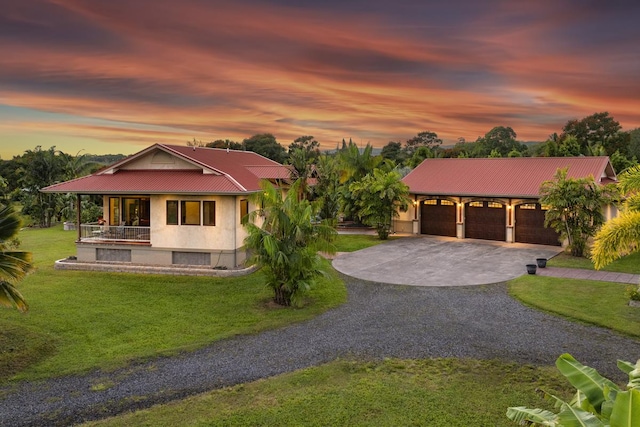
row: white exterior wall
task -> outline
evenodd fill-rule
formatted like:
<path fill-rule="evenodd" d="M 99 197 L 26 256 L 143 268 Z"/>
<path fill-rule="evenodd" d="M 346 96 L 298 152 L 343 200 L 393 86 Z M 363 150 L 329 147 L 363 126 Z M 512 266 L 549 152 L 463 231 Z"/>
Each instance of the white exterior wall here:
<path fill-rule="evenodd" d="M 605 218 L 606 222 L 618 216 L 619 212 L 619 211 L 618 207 L 612 204 L 608 204 L 603 207 L 603 211 Z"/>
<path fill-rule="evenodd" d="M 406 212 L 398 211 L 399 215 L 399 216 L 394 219 L 396 219 L 400 221 L 411 221 L 415 218 L 419 218 L 416 215 L 414 218 L 416 208 L 419 208 L 419 205 L 417 206 L 413 204 L 413 201 L 409 206 L 407 211 Z"/>
<path fill-rule="evenodd" d="M 242 245 L 242 242 L 238 243 L 237 229 L 239 225 L 239 203 L 234 196 L 195 196 L 173 195 L 163 195 L 161 196 L 151 196 L 150 205 L 151 216 L 150 223 L 151 246 L 156 247 L 182 249 L 188 250 L 193 249 L 216 250 L 234 250 Z M 191 201 L 216 201 L 216 226 L 192 225 L 166 225 L 166 200 Z"/>
<path fill-rule="evenodd" d="M 249 213 L 250 213 L 256 210 L 259 207 L 250 201 L 250 196 L 246 195 L 241 196 L 236 196 L 235 205 L 235 209 L 236 215 L 235 222 L 237 226 L 235 234 L 236 244 L 236 248 L 240 248 L 244 246 L 244 240 L 248 234 L 245 228 L 242 224 L 240 215 L 241 211 L 241 200 L 245 199 L 249 200 L 249 205 L 248 209 Z M 254 223 L 259 226 L 261 226 L 263 221 L 261 217 L 257 217 Z"/>

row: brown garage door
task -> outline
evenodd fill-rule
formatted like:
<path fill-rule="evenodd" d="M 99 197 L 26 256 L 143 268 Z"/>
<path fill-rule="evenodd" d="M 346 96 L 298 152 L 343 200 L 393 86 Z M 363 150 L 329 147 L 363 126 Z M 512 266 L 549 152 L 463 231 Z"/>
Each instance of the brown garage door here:
<path fill-rule="evenodd" d="M 465 237 L 478 239 L 506 241 L 506 207 L 500 203 L 483 201 L 484 202 L 470 202 L 465 205 Z"/>
<path fill-rule="evenodd" d="M 421 203 L 421 234 L 447 236 L 456 237 L 456 207 L 454 203 L 447 200 L 427 200 Z"/>
<path fill-rule="evenodd" d="M 559 235 L 551 228 L 544 228 L 545 212 L 539 203 L 518 205 L 515 208 L 515 241 L 525 243 L 539 244 L 560 246 Z"/>

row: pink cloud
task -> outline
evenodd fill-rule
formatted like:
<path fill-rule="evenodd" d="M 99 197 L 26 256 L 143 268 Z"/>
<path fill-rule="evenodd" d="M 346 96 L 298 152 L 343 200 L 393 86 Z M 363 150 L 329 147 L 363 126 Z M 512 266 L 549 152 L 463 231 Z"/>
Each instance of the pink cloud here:
<path fill-rule="evenodd" d="M 576 16 L 547 2 L 514 7 L 508 2 L 442 37 L 427 37 L 415 32 L 400 31 L 383 16 L 372 13 L 344 14 L 272 5 L 256 2 L 199 2 L 188 0 L 177 4 L 169 1 L 93 2 L 58 0 L 54 7 L 72 25 L 91 28 L 100 43 L 50 44 L 18 39 L 5 40 L 0 47 L 0 104 L 113 121 L 115 126 L 90 127 L 82 123 L 67 123 L 55 132 L 86 135 L 97 139 L 140 142 L 228 138 L 239 140 L 258 132 L 273 132 L 283 145 L 303 134 L 314 134 L 327 149 L 348 136 L 381 146 L 390 140 L 402 140 L 428 128 L 451 142 L 462 136 L 471 141 L 497 125 L 512 126 L 523 140 L 542 139 L 561 128 L 567 119 L 607 110 L 627 128 L 640 126 L 640 100 L 633 67 L 623 48 L 610 55 L 603 46 L 594 49 L 595 62 L 584 50 L 549 46 L 550 34 L 592 18 L 590 10 Z M 33 25 L 46 25 L 25 5 L 13 15 Z M 166 131 L 148 131 L 145 126 L 164 127 Z"/>

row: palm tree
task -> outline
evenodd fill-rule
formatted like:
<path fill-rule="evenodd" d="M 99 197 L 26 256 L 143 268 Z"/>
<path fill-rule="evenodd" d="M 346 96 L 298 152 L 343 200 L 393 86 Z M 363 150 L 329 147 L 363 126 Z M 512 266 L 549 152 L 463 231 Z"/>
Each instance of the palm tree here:
<path fill-rule="evenodd" d="M 313 163 L 315 158 L 310 156 L 307 150 L 300 148 L 295 148 L 289 151 L 289 156 L 288 163 L 294 168 L 297 179 L 301 182 L 299 190 L 300 191 L 299 198 L 304 199 L 310 198 L 311 188 L 308 183 L 309 178 L 311 178 L 313 171 Z"/>
<path fill-rule="evenodd" d="M 402 182 L 400 174 L 396 171 L 385 172 L 380 169 L 376 169 L 371 173 L 365 176 L 362 180 L 352 183 L 349 188 L 356 205 L 358 214 L 364 223 L 375 228 L 381 241 L 387 239 L 391 229 L 392 219 L 398 216 L 398 209 L 406 211 L 410 203 L 408 186 Z"/>
<path fill-rule="evenodd" d="M 540 203 L 549 207 L 545 215 L 545 226 L 549 226 L 559 233 L 561 239 L 567 239 L 570 247 L 572 256 L 582 257 L 586 248 L 588 239 L 593 236 L 604 221 L 604 216 L 602 212 L 602 206 L 610 201 L 613 197 L 612 191 L 608 186 L 602 187 L 596 183 L 593 177 L 576 179 L 567 177 L 567 168 L 557 170 L 553 180 L 543 182 L 540 188 Z"/>
<path fill-rule="evenodd" d="M 373 156 L 373 147 L 368 143 L 362 151 L 361 151 L 357 145 L 351 141 L 350 141 L 344 150 L 339 153 L 342 172 L 341 181 L 343 182 L 353 182 L 361 179 L 377 167 L 379 166 L 384 159 L 380 156 Z"/>
<path fill-rule="evenodd" d="M 349 188 L 352 183 L 360 181 L 368 174 L 377 168 L 382 168 L 386 171 L 393 169 L 393 162 L 382 158 L 382 156 L 373 156 L 373 147 L 368 143 L 362 151 L 354 142 L 349 141 L 349 144 L 342 150 L 338 153 L 340 173 L 340 181 L 341 185 L 339 194 L 340 200 L 341 210 L 345 217 L 356 220 L 362 220 L 357 214 L 358 210 Z"/>
<path fill-rule="evenodd" d="M 23 312 L 27 311 L 28 307 L 23 297 L 14 285 L 19 281 L 32 269 L 31 260 L 31 253 L 22 251 L 11 250 L 9 242 L 15 237 L 21 226 L 21 221 L 18 215 L 17 216 L 9 206 L 0 206 L 0 305 L 8 307 L 14 307 Z"/>
<path fill-rule="evenodd" d="M 640 164 L 628 169 L 619 176 L 619 186 L 621 190 L 627 197 L 619 216 L 606 222 L 596 235 L 592 249 L 591 257 L 597 270 L 601 268 L 626 254 L 640 250 Z"/>
<path fill-rule="evenodd" d="M 316 199 L 320 204 L 320 217 L 324 219 L 336 220 L 340 207 L 340 171 L 337 157 L 324 154 L 319 157 L 316 167 L 317 169 L 317 182 L 313 189 Z"/>
<path fill-rule="evenodd" d="M 300 182 L 296 181 L 284 197 L 282 190 L 265 181 L 262 186 L 262 192 L 256 194 L 252 200 L 262 209 L 250 213 L 250 221 L 246 223 L 248 235 L 245 241 L 246 247 L 254 253 L 249 261 L 261 267 L 266 277 L 267 285 L 274 290 L 274 301 L 281 305 L 300 305 L 301 294 L 309 289 L 321 272 L 320 257 L 316 251 L 321 250 L 331 253 L 336 251 L 331 242 L 337 232 L 325 222 L 318 224 L 314 220 L 318 207 L 307 200 L 298 198 Z M 262 219 L 262 227 L 254 224 Z"/>

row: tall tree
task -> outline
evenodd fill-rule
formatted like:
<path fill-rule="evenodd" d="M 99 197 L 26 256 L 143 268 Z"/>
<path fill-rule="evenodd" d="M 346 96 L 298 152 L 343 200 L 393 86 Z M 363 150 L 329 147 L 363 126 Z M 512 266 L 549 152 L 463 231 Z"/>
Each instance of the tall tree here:
<path fill-rule="evenodd" d="M 638 161 L 640 161 L 640 127 L 629 132 L 629 137 L 628 154 L 630 158 L 634 158 Z"/>
<path fill-rule="evenodd" d="M 100 164 L 94 160 L 87 154 L 80 154 L 80 150 L 75 156 L 59 151 L 55 152 L 59 157 L 62 164 L 63 172 L 63 180 L 72 180 L 87 175 L 100 167 Z"/>
<path fill-rule="evenodd" d="M 507 157 L 509 153 L 515 150 L 523 153 L 527 153 L 527 146 L 521 143 L 516 140 L 517 134 L 511 127 L 498 126 L 493 128 L 482 137 L 478 139 L 474 145 L 472 153 L 472 157 L 487 157 L 491 155 L 495 157 Z"/>
<path fill-rule="evenodd" d="M 309 198 L 311 191 L 309 184 L 309 179 L 312 177 L 314 169 L 314 162 L 313 153 L 301 148 L 295 148 L 289 152 L 289 156 L 287 162 L 294 168 L 296 176 L 299 181 L 299 198 Z"/>
<path fill-rule="evenodd" d="M 396 165 L 401 166 L 403 165 L 407 158 L 406 152 L 404 151 L 401 143 L 394 141 L 389 141 L 382 149 L 380 155 L 385 159 L 395 162 Z"/>
<path fill-rule="evenodd" d="M 59 194 L 39 192 L 43 188 L 65 179 L 65 165 L 55 146 L 45 150 L 38 146 L 33 150 L 27 150 L 23 156 L 23 175 L 21 183 L 25 190 L 23 201 L 23 213 L 30 215 L 35 220 L 43 227 L 50 227 L 54 217 L 63 206 L 63 196 Z"/>
<path fill-rule="evenodd" d="M 436 133 L 431 131 L 424 131 L 419 133 L 412 138 L 406 141 L 404 149 L 408 157 L 411 157 L 418 147 L 424 146 L 429 148 L 433 150 L 437 150 L 442 144 L 442 140 L 438 137 Z"/>
<path fill-rule="evenodd" d="M 638 163 L 635 157 L 629 158 L 620 152 L 620 150 L 616 150 L 610 157 L 610 161 L 615 171 L 618 173 L 624 172 L 625 170 L 638 164 Z"/>
<path fill-rule="evenodd" d="M 426 158 L 436 158 L 436 153 L 432 149 L 426 146 L 422 146 L 417 148 L 413 154 L 406 163 L 410 168 L 414 168 L 421 164 Z"/>
<path fill-rule="evenodd" d="M 606 155 L 610 155 L 618 149 L 622 148 L 618 133 L 621 128 L 620 124 L 606 112 L 600 112 L 591 115 L 579 120 L 571 120 L 567 122 L 563 128 L 563 132 L 559 138 L 563 140 L 568 136 L 574 136 L 580 145 L 582 154 L 589 156 L 596 155 L 600 155 L 600 151 L 598 147 L 602 147 L 605 151 Z"/>
<path fill-rule="evenodd" d="M 313 136 L 309 135 L 305 135 L 297 138 L 290 144 L 288 152 L 290 153 L 296 149 L 300 149 L 306 151 L 306 156 L 313 159 L 317 158 L 320 154 L 320 144 Z"/>
<path fill-rule="evenodd" d="M 325 222 L 318 224 L 314 220 L 318 208 L 306 200 L 298 200 L 297 181 L 284 197 L 282 191 L 265 181 L 263 184 L 263 191 L 255 195 L 254 200 L 258 206 L 263 206 L 262 210 L 251 212 L 250 217 L 251 221 L 246 224 L 248 235 L 245 241 L 246 247 L 252 251 L 253 255 L 250 261 L 261 267 L 268 285 L 274 290 L 274 301 L 283 306 L 300 305 L 302 294 L 310 288 L 321 273 L 321 261 L 317 251 L 335 252 L 335 248 L 331 243 L 337 232 Z M 253 222 L 260 217 L 264 218 L 260 227 Z"/>
<path fill-rule="evenodd" d="M 399 216 L 398 210 L 406 211 L 410 203 L 408 186 L 402 182 L 400 174 L 396 171 L 385 172 L 380 169 L 375 169 L 372 173 L 365 176 L 362 180 L 352 183 L 349 188 L 356 205 L 358 213 L 364 224 L 374 227 L 380 239 L 384 240 L 388 238 L 391 228 L 393 218 Z"/>
<path fill-rule="evenodd" d="M 27 252 L 14 250 L 12 247 L 11 242 L 17 234 L 21 226 L 21 221 L 18 215 L 8 206 L 4 206 L 0 205 L 0 305 L 10 307 L 14 307 L 23 312 L 29 309 L 23 297 L 14 285 L 33 269 L 31 262 L 32 258 L 31 253 Z"/>
<path fill-rule="evenodd" d="M 543 182 L 540 188 L 540 203 L 549 207 L 545 215 L 545 226 L 550 226 L 560 234 L 561 239 L 567 239 L 573 256 L 582 257 L 584 254 L 588 238 L 592 237 L 604 221 L 602 206 L 611 201 L 616 193 L 615 188 L 607 186 L 603 187 L 596 183 L 593 177 L 577 179 L 567 177 L 567 168 L 557 170 L 554 180 Z"/>
<path fill-rule="evenodd" d="M 559 139 L 556 134 L 554 139 L 549 139 L 536 148 L 536 155 L 544 157 L 560 157 L 579 156 L 583 153 L 580 144 L 574 135 L 567 135 L 563 140 Z"/>
<path fill-rule="evenodd" d="M 640 164 L 630 168 L 619 176 L 619 186 L 622 193 L 626 198 L 623 206 L 620 215 L 606 222 L 596 235 L 591 253 L 591 257 L 596 268 L 599 269 L 628 253 L 640 251 Z"/>
<path fill-rule="evenodd" d="M 350 141 L 346 148 L 339 153 L 339 157 L 342 170 L 342 182 L 360 180 L 370 172 L 381 164 L 383 160 L 381 156 L 373 156 L 373 148 L 369 143 L 362 150 L 354 143 Z"/>
<path fill-rule="evenodd" d="M 252 151 L 277 162 L 282 163 L 286 160 L 287 156 L 285 148 L 277 142 L 275 136 L 269 133 L 262 134 L 257 134 L 243 140 L 243 146 L 246 151 Z"/>

